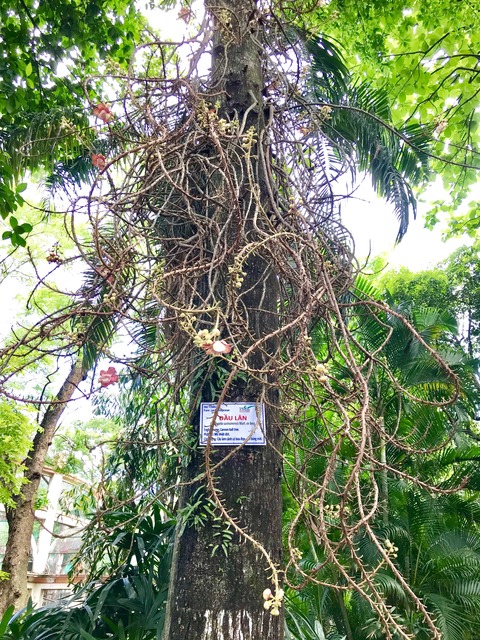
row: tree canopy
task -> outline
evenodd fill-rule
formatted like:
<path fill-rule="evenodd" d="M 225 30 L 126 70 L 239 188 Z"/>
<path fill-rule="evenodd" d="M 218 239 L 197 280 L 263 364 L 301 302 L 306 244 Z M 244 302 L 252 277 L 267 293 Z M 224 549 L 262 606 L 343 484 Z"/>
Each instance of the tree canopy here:
<path fill-rule="evenodd" d="M 23 182 L 26 172 L 44 169 L 50 173 L 56 165 L 60 167 L 76 163 L 76 171 L 84 177 L 88 171 L 82 159 L 84 152 L 81 142 L 71 138 L 66 122 L 71 121 L 83 127 L 89 126 L 85 111 L 86 99 L 83 84 L 88 76 L 96 76 L 111 63 L 126 68 L 144 25 L 142 17 L 133 4 L 122 0 L 107 3 L 95 0 L 38 3 L 31 0 L 19 0 L 0 7 L 0 212 L 2 219 L 10 219 L 9 230 L 4 232 L 4 238 L 24 247 L 25 237 L 32 229 L 29 223 L 20 223 L 14 212 L 25 203 L 21 194 L 27 185 Z M 93 85 L 99 87 L 94 79 Z"/>
<path fill-rule="evenodd" d="M 13 504 L 13 497 L 20 491 L 24 480 L 21 474 L 22 463 L 27 453 L 30 442 L 30 437 L 33 430 L 32 424 L 28 416 L 20 412 L 12 402 L 1 400 L 0 405 L 0 503 L 10 506 Z"/>
<path fill-rule="evenodd" d="M 332 1 L 320 4 L 313 25 L 338 38 L 353 69 L 375 86 L 384 87 L 391 99 L 393 119 L 396 124 L 413 122 L 424 125 L 433 133 L 434 143 L 431 148 L 430 181 L 439 175 L 445 190 L 445 197 L 435 203 L 428 216 L 429 223 L 433 225 L 442 211 L 450 213 L 452 233 L 470 232 L 474 235 L 480 224 L 476 201 L 469 202 L 471 187 L 477 183 L 479 166 L 480 116 L 478 109 L 480 85 L 480 70 L 478 65 L 480 12 L 474 2 L 459 3 L 454 0 L 414 0 L 410 2 L 394 0 L 388 3 L 373 1 L 360 3 L 347 0 Z M 458 209 L 464 200 L 468 205 L 466 214 L 459 215 Z"/>

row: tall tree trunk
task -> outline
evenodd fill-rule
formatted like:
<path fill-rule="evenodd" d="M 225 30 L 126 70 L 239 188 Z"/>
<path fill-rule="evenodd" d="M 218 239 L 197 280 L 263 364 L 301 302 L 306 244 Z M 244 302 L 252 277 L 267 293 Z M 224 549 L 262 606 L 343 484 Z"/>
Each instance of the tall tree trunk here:
<path fill-rule="evenodd" d="M 27 483 L 23 485 L 22 492 L 15 498 L 15 507 L 6 509 L 6 514 L 8 525 L 8 536 L 2 570 L 8 573 L 10 577 L 5 581 L 0 581 L 0 614 L 13 604 L 16 610 L 25 605 L 27 600 L 27 572 L 33 528 L 35 517 L 35 501 L 47 453 L 56 429 L 59 420 L 68 402 L 84 376 L 85 372 L 81 362 L 77 360 L 72 366 L 70 371 L 54 400 L 50 403 L 44 415 L 34 439 L 32 448 L 25 463 L 26 468 L 24 473 Z"/>
<path fill-rule="evenodd" d="M 210 466 L 215 467 L 213 481 L 226 513 L 246 535 L 230 527 L 234 537 L 229 541 L 225 520 L 217 508 L 218 519 L 210 518 L 201 527 L 180 521 L 175 541 L 164 640 L 281 640 L 283 636 L 283 613 L 276 617 L 264 609 L 262 594 L 266 588 L 274 589 L 271 567 L 266 560 L 268 554 L 276 567 L 280 568 L 282 543 L 281 518 L 282 513 L 280 440 L 278 425 L 278 394 L 272 377 L 261 382 L 253 377 L 245 382 L 234 379 L 225 396 L 225 401 L 265 402 L 267 446 L 244 446 L 224 463 L 219 463 L 233 452 L 230 447 L 220 447 L 208 454 Z M 259 45 L 254 36 L 256 3 L 251 0 L 207 0 L 205 8 L 213 14 L 214 30 L 212 46 L 213 56 L 211 85 L 220 102 L 219 114 L 246 120 L 246 130 L 253 125 L 258 138 L 265 125 L 262 101 L 263 78 Z M 245 281 L 241 290 L 244 314 L 248 321 L 248 334 L 257 340 L 277 329 L 278 282 L 267 261 L 258 254 L 247 261 Z M 191 458 L 184 480 L 190 481 L 180 496 L 180 510 L 198 501 L 212 499 L 204 482 L 191 482 L 206 470 L 205 451 L 197 450 Z M 255 241 L 252 205 L 248 196 L 249 185 L 246 181 L 239 189 L 243 223 L 250 242 Z M 261 369 L 278 348 L 272 339 L 263 349 L 253 349 L 249 362 L 253 369 Z M 205 390 L 201 399 L 213 402 Z M 215 545 L 226 540 L 225 550 Z M 261 173 L 256 166 L 256 176 Z"/>

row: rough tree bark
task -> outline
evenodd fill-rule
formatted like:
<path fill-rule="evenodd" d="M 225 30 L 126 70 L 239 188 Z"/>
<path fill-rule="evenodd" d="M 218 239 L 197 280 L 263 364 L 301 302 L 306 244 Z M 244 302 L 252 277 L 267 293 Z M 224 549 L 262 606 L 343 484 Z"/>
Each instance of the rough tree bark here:
<path fill-rule="evenodd" d="M 9 574 L 9 579 L 0 583 L 0 614 L 13 605 L 16 610 L 26 605 L 27 597 L 27 571 L 30 552 L 31 539 L 35 517 L 35 501 L 47 453 L 60 418 L 69 400 L 85 375 L 85 371 L 80 361 L 76 361 L 71 368 L 57 395 L 47 408 L 34 439 L 32 448 L 25 462 L 26 469 L 23 473 L 28 482 L 23 486 L 22 491 L 15 499 L 15 508 L 6 508 L 6 514 L 8 525 L 8 536 L 2 570 Z"/>
<path fill-rule="evenodd" d="M 188 526 L 179 528 L 175 542 L 166 620 L 163 640 L 281 640 L 283 636 L 283 615 L 273 616 L 263 608 L 262 594 L 265 588 L 273 589 L 265 557 L 253 544 L 236 533 L 226 555 L 219 549 L 212 555 L 215 531 L 211 522 L 197 529 Z M 265 380 L 266 385 L 251 379 L 232 383 L 225 400 L 253 402 L 264 396 L 266 403 L 266 432 L 268 444 L 264 447 L 252 446 L 243 447 L 224 464 L 215 469 L 215 485 L 230 516 L 268 551 L 276 566 L 280 566 L 282 542 L 281 527 L 282 503 L 281 486 L 282 464 L 276 451 L 280 446 L 277 411 L 278 396 L 273 379 Z M 254 36 L 256 2 L 252 0 L 206 0 L 206 9 L 214 15 L 213 56 L 211 85 L 221 104 L 219 114 L 236 115 L 241 119 L 246 113 L 247 127 L 254 126 L 258 135 L 264 127 L 262 53 Z M 277 328 L 278 281 L 267 262 L 257 254 L 248 260 L 242 298 L 248 321 L 249 332 L 256 339 L 268 335 Z M 252 215 L 247 182 L 240 190 L 240 205 L 244 218 L 244 226 L 251 241 L 255 240 L 254 229 L 248 222 Z M 200 450 L 193 455 L 184 480 L 192 480 L 205 470 L 204 451 Z M 250 363 L 254 368 L 261 368 L 278 347 L 272 340 L 263 353 L 253 351 Z M 187 505 L 198 496 L 199 482 L 186 487 L 180 497 L 180 507 Z M 222 447 L 211 453 L 212 466 L 217 464 L 232 451 L 229 447 Z M 202 400 L 210 402 L 214 400 L 204 392 Z"/>

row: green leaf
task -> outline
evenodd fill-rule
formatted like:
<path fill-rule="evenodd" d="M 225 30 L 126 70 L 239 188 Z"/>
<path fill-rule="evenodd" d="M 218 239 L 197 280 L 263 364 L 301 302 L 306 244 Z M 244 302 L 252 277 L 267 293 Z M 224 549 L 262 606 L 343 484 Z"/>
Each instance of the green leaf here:
<path fill-rule="evenodd" d="M 8 239 L 12 236 L 12 232 L 10 231 L 5 231 L 4 233 L 3 231 L 2 238 L 4 240 Z"/>
<path fill-rule="evenodd" d="M 30 76 L 33 70 L 32 64 L 29 61 L 25 67 L 25 74 L 27 77 Z"/>
<path fill-rule="evenodd" d="M 84 630 L 83 629 L 79 629 L 80 635 L 86 640 L 97 640 L 95 637 L 88 633 Z"/>
<path fill-rule="evenodd" d="M 12 237 L 12 243 L 17 246 L 26 247 L 26 241 L 22 236 L 15 233 Z"/>
<path fill-rule="evenodd" d="M 18 219 L 13 216 L 11 216 L 9 222 L 11 227 L 14 229 L 18 226 Z"/>
<path fill-rule="evenodd" d="M 0 621 L 0 635 L 3 635 L 5 632 L 12 617 L 14 613 L 14 607 L 12 604 L 5 612 L 1 620 Z"/>
<path fill-rule="evenodd" d="M 10 114 L 14 113 L 16 106 L 16 102 L 14 96 L 10 96 L 7 101 L 6 104 L 6 110 L 8 114 Z"/>
<path fill-rule="evenodd" d="M 28 183 L 23 183 L 25 182 L 18 184 L 16 188 L 16 193 L 20 193 L 26 190 L 28 186 Z"/>

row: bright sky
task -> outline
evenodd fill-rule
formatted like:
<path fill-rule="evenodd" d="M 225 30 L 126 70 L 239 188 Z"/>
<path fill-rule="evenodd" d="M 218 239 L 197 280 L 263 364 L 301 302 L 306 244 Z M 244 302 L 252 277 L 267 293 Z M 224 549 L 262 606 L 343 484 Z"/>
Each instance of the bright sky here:
<path fill-rule="evenodd" d="M 356 197 L 346 202 L 342 207 L 342 218 L 345 225 L 350 231 L 355 239 L 356 255 L 359 260 L 372 256 L 385 255 L 391 267 L 405 266 L 414 271 L 428 269 L 449 256 L 453 251 L 464 244 L 471 244 L 471 239 L 463 237 L 443 241 L 442 236 L 446 228 L 445 222 L 441 222 L 431 231 L 424 228 L 424 216 L 428 210 L 428 202 L 419 202 L 417 220 L 411 220 L 406 234 L 399 245 L 395 246 L 395 241 L 398 230 L 398 221 L 389 205 L 382 199 L 378 198 L 371 187 L 367 177 L 356 193 Z M 433 185 L 423 197 L 428 200 L 439 199 L 439 185 Z"/>

